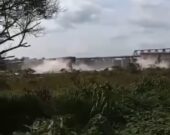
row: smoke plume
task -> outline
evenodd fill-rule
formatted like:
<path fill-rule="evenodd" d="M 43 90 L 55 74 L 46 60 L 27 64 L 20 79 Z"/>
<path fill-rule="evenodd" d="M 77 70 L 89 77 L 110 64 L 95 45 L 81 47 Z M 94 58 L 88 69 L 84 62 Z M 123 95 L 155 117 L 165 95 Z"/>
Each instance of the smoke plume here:
<path fill-rule="evenodd" d="M 164 60 L 159 62 L 158 63 L 157 59 L 151 58 L 144 59 L 142 58 L 138 58 L 137 60 L 137 64 L 140 64 L 138 65 L 142 68 L 140 69 L 154 68 L 166 68 L 166 69 L 170 67 L 170 63 L 169 62 Z"/>
<path fill-rule="evenodd" d="M 103 67 L 96 65 L 91 65 L 91 66 L 85 63 L 77 63 L 71 64 L 73 66 L 70 66 L 70 62 L 68 59 L 68 61 L 66 60 L 43 60 L 43 62 L 37 65 L 31 64 L 33 63 L 25 64 L 24 68 L 27 69 L 29 68 L 34 70 L 36 74 L 53 73 L 60 73 L 64 71 L 70 72 L 74 70 L 79 71 L 99 71 L 103 70 L 108 67 L 103 64 L 104 65 Z"/>
<path fill-rule="evenodd" d="M 35 73 L 41 74 L 46 73 L 57 73 L 61 72 L 62 69 L 64 69 L 68 71 L 70 70 L 69 65 L 68 67 L 68 63 L 67 61 L 59 60 L 44 60 L 43 63 L 37 66 L 29 67 L 35 71 Z"/>

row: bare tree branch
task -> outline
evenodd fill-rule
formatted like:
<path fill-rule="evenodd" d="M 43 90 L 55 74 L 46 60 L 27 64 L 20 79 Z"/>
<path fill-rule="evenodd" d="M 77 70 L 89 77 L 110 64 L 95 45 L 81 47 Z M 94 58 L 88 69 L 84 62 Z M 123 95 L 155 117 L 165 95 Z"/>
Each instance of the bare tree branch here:
<path fill-rule="evenodd" d="M 4 54 L 8 52 L 16 49 L 22 47 L 29 47 L 28 43 L 24 41 L 26 37 L 26 36 L 31 34 L 35 35 L 41 32 L 42 30 L 43 29 L 39 27 L 42 19 L 51 18 L 54 14 L 58 13 L 59 9 L 58 0 L 0 0 L 0 46 L 4 46 L 9 43 L 14 42 L 15 42 L 10 48 L 6 49 L 0 50 L 0 57 Z M 16 38 L 20 38 L 20 40 L 16 45 Z"/>

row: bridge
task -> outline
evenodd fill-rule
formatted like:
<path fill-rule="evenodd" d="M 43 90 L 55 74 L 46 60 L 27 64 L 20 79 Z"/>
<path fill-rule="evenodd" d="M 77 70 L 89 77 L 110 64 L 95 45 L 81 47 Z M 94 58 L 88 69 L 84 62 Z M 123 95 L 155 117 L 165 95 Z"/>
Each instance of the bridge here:
<path fill-rule="evenodd" d="M 145 49 L 139 50 L 135 50 L 133 54 L 135 56 L 139 56 L 144 53 L 151 53 L 149 54 L 153 53 L 157 54 L 158 53 L 170 53 L 170 48 L 163 48 L 161 49 Z"/>

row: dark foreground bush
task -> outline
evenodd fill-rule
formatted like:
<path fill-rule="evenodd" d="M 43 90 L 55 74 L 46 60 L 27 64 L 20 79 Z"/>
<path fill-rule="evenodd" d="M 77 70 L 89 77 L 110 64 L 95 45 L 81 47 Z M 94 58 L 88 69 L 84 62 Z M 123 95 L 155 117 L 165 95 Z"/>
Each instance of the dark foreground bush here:
<path fill-rule="evenodd" d="M 0 79 L 0 91 L 10 90 L 11 89 L 9 85 L 5 79 L 3 78 L 4 79 Z"/>
<path fill-rule="evenodd" d="M 0 129 L 1 133 L 11 133 L 15 131 L 21 132 L 27 130 L 30 135 L 44 135 L 48 133 L 52 135 L 169 135 L 170 133 L 170 78 L 163 76 L 153 77 L 149 77 L 141 78 L 139 82 L 135 82 L 128 87 L 110 85 L 110 83 L 84 83 L 76 88 L 65 89 L 61 92 L 55 94 L 55 96 L 50 96 L 50 100 L 44 100 L 41 92 L 28 96 L 8 98 L 0 98 L 0 108 L 1 112 L 0 119 Z M 44 93 L 48 93 L 46 89 Z"/>
<path fill-rule="evenodd" d="M 16 130 L 19 130 L 23 131 L 28 129 L 25 126 L 25 125 L 29 125 L 33 123 L 37 118 L 48 118 L 49 116 L 48 111 L 45 109 L 49 109 L 49 107 L 38 99 L 38 98 L 31 96 L 22 96 L 24 97 L 20 97 L 2 98 L 1 96 L 0 101 L 0 132 L 4 134 L 8 134 Z"/>

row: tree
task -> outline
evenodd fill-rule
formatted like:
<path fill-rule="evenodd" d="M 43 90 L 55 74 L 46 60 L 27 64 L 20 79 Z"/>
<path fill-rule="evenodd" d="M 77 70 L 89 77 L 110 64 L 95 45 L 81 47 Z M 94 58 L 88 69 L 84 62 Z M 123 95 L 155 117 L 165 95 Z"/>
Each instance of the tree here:
<path fill-rule="evenodd" d="M 16 49 L 22 47 L 29 47 L 30 45 L 26 42 L 25 41 L 26 36 L 32 34 L 30 35 L 35 35 L 35 36 L 43 30 L 40 26 L 40 22 L 44 19 L 49 19 L 59 11 L 58 0 L 0 0 L 0 45 L 1 49 L 0 52 L 0 57 L 1 57 L 8 52 Z"/>

